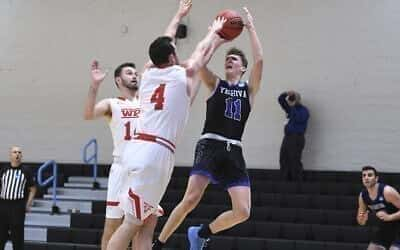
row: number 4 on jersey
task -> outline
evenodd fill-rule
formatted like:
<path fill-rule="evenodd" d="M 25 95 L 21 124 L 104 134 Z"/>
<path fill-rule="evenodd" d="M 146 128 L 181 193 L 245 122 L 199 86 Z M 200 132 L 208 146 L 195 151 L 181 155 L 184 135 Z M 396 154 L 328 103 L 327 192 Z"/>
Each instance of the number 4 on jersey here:
<path fill-rule="evenodd" d="M 165 84 L 160 84 L 154 91 L 154 92 L 151 97 L 151 103 L 155 103 L 154 109 L 157 110 L 161 110 L 163 109 L 163 105 L 165 100 L 164 95 L 165 88 Z"/>

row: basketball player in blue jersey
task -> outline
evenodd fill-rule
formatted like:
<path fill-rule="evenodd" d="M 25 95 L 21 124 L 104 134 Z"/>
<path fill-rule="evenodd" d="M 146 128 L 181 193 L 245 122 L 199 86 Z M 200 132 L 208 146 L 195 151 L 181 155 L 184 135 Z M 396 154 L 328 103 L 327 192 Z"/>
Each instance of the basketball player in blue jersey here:
<path fill-rule="evenodd" d="M 362 182 L 365 187 L 360 194 L 359 199 L 359 206 L 357 216 L 357 221 L 359 225 L 365 225 L 368 219 L 368 213 L 373 212 L 380 221 L 379 222 L 378 229 L 369 243 L 368 250 L 382 250 L 386 249 L 393 250 L 400 250 L 400 194 L 392 187 L 378 182 L 378 174 L 375 168 L 371 166 L 366 166 L 362 168 Z"/>
<path fill-rule="evenodd" d="M 162 247 L 188 214 L 196 207 L 203 195 L 206 188 L 210 182 L 219 184 L 228 191 L 231 199 L 232 209 L 221 214 L 209 224 L 189 228 L 188 233 L 190 244 L 190 250 L 204 249 L 211 235 L 230 228 L 248 219 L 250 215 L 251 200 L 250 183 L 242 151 L 241 137 L 255 97 L 260 87 L 263 64 L 263 54 L 261 44 L 257 35 L 252 16 L 248 10 L 244 8 L 247 15 L 246 27 L 248 31 L 253 55 L 253 65 L 250 72 L 250 78 L 248 83 L 241 79 L 247 68 L 247 59 L 241 50 L 233 48 L 228 51 L 225 58 L 225 81 L 220 78 L 206 67 L 202 68 L 200 72 L 201 79 L 205 83 L 211 94 L 207 101 L 206 119 L 202 135 L 196 146 L 194 164 L 183 199 L 173 211 L 154 244 L 153 249 L 162 249 Z"/>

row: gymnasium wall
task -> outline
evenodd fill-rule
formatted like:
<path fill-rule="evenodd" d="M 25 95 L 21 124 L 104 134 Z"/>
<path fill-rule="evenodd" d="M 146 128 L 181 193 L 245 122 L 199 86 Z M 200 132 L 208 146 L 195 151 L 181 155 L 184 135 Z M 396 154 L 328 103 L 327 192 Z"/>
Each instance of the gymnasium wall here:
<path fill-rule="evenodd" d="M 283 90 L 292 89 L 300 92 L 311 113 L 304 158 L 305 169 L 334 170 L 358 170 L 363 164 L 373 164 L 383 171 L 397 171 L 400 160 L 400 121 L 399 117 L 400 69 L 400 2 L 396 0 L 329 0 L 265 0 L 261 1 L 215 0 L 195 0 L 192 12 L 183 21 L 189 27 L 187 39 L 177 41 L 181 59 L 187 58 L 219 10 L 227 8 L 239 9 L 245 3 L 253 13 L 257 29 L 264 48 L 264 60 L 263 84 L 258 96 L 243 139 L 248 168 L 278 168 L 279 151 L 285 117 L 275 99 Z M 111 138 L 105 121 L 87 122 L 83 120 L 83 107 L 90 79 L 90 63 L 95 57 L 110 73 L 100 90 L 100 98 L 118 95 L 111 76 L 113 69 L 122 62 L 133 61 L 141 66 L 147 59 L 147 47 L 154 38 L 162 33 L 177 7 L 178 0 L 141 1 L 127 0 L 0 0 L 0 161 L 8 161 L 8 147 L 15 144 L 23 146 L 25 160 L 37 162 L 53 159 L 59 162 L 81 162 L 81 147 L 91 138 L 96 137 L 100 145 L 100 162 L 110 163 L 112 147 Z M 206 89 L 202 88 L 192 110 L 184 136 L 179 143 L 176 158 L 177 165 L 191 165 L 195 143 L 201 132 L 205 115 Z M 251 59 L 248 34 L 244 32 L 240 38 L 220 49 L 208 65 L 222 76 L 224 51 L 231 45 L 241 47 Z"/>

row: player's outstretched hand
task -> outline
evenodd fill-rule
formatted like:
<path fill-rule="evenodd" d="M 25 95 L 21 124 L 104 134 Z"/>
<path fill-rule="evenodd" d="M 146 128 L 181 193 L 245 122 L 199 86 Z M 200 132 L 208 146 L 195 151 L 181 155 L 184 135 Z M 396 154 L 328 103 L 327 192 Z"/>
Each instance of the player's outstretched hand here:
<path fill-rule="evenodd" d="M 218 33 L 223 27 L 223 26 L 227 20 L 225 17 L 217 17 L 209 27 L 208 26 L 209 32 L 214 32 L 212 33 L 218 34 Z M 218 46 L 224 43 L 229 42 L 228 40 L 224 39 L 219 35 L 216 35 L 214 39 L 215 43 Z"/>
<path fill-rule="evenodd" d="M 192 6 L 192 0 L 180 0 L 180 6 L 179 4 L 178 15 L 179 13 L 180 17 L 182 17 L 186 16 L 189 12 Z"/>
<path fill-rule="evenodd" d="M 216 33 L 221 30 L 224 24 L 227 20 L 225 17 L 220 16 L 216 18 L 211 25 L 210 27 L 209 25 L 209 31 L 212 32 Z"/>
<path fill-rule="evenodd" d="M 254 25 L 254 21 L 253 17 L 247 7 L 243 7 L 243 9 L 246 14 L 246 21 L 244 23 L 245 27 L 250 30 L 250 29 L 254 29 L 255 28 Z"/>
<path fill-rule="evenodd" d="M 99 62 L 96 60 L 95 59 L 92 63 L 91 68 L 91 75 L 93 87 L 98 87 L 100 84 L 105 78 L 107 74 L 107 72 L 103 72 L 99 67 Z"/>

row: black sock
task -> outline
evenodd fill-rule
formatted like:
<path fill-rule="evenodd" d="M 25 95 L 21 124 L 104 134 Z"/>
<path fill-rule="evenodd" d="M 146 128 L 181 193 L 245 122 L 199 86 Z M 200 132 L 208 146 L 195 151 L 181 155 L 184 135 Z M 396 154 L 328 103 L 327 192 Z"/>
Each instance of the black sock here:
<path fill-rule="evenodd" d="M 152 250 L 161 250 L 162 248 L 165 244 L 166 243 L 163 243 L 157 239 L 153 242 Z"/>
<path fill-rule="evenodd" d="M 199 231 L 198 234 L 199 237 L 204 238 L 205 238 L 205 239 L 210 237 L 211 233 L 212 234 L 208 224 L 207 225 L 203 225 Z"/>

